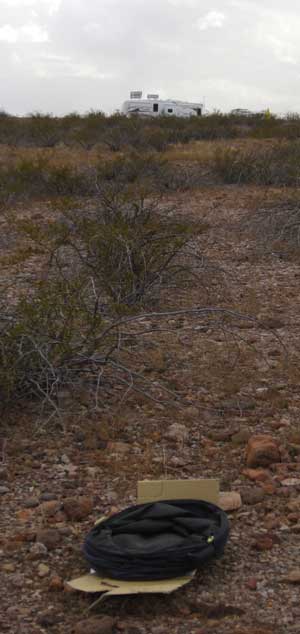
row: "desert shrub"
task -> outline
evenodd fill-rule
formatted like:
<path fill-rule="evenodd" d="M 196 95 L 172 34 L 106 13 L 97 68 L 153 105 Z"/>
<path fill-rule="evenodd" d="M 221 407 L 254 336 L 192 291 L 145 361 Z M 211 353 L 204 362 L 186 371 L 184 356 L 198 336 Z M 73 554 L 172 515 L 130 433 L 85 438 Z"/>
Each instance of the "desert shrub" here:
<path fill-rule="evenodd" d="M 97 350 L 99 357 L 98 362 L 101 366 L 101 359 L 105 359 L 114 348 L 113 338 L 110 334 L 101 341 L 101 335 L 108 326 L 100 314 L 94 309 L 92 295 L 85 281 L 75 277 L 70 281 L 61 276 L 41 282 L 31 287 L 29 292 L 8 308 L 7 303 L 2 305 L 0 315 L 0 399 L 2 407 L 9 404 L 14 400 L 36 398 L 45 402 L 55 408 L 59 390 L 66 385 L 73 387 L 86 359 Z M 94 358 L 94 368 L 98 364 Z"/>
<path fill-rule="evenodd" d="M 215 154 L 213 162 L 215 170 L 225 183 L 232 184 L 252 183 L 259 185 L 290 186 L 298 186 L 300 175 L 300 144 L 295 142 L 276 144 L 271 147 L 267 148 L 239 149 L 235 148 L 218 148 Z"/>
<path fill-rule="evenodd" d="M 30 114 L 27 118 L 26 125 L 24 132 L 24 139 L 28 145 L 32 145 L 36 147 L 53 147 L 58 143 L 59 143 L 62 137 L 61 126 L 61 120 L 50 114 L 44 114 L 38 112 Z"/>
<path fill-rule="evenodd" d="M 127 186 L 116 193 L 108 182 L 98 193 L 97 204 L 75 207 L 71 200 L 62 202 L 57 218 L 39 225 L 34 221 L 23 220 L 13 224 L 26 238 L 25 261 L 33 256 L 40 262 L 40 270 L 35 269 L 34 275 L 24 286 L 12 289 L 11 283 L 0 294 L 0 400 L 3 407 L 19 400 L 36 399 L 57 412 L 61 390 L 75 391 L 86 380 L 96 400 L 104 371 L 106 382 L 131 387 L 132 380 L 144 381 L 130 365 L 130 351 L 133 344 L 138 347 L 139 336 L 136 325 L 143 307 L 155 304 L 154 319 L 160 318 L 157 303 L 161 290 L 174 284 L 184 290 L 195 278 L 204 263 L 194 244 L 195 238 L 205 230 L 205 225 L 192 225 L 177 218 L 174 210 L 148 198 L 141 188 Z M 17 253 L 19 265 L 21 255 Z M 140 332 L 145 328 L 142 322 Z"/>
<path fill-rule="evenodd" d="M 130 184 L 142 184 L 152 191 L 163 189 L 168 176 L 169 167 L 167 161 L 160 156 L 150 152 L 137 152 L 133 151 L 128 153 L 113 160 L 106 161 L 100 160 L 97 167 L 97 177 L 99 182 L 119 182 L 122 186 L 127 183 Z"/>
<path fill-rule="evenodd" d="M 106 129 L 106 119 L 105 114 L 101 111 L 91 111 L 83 117 L 81 117 L 75 113 L 71 116 L 64 118 L 63 125 L 66 130 L 65 139 L 68 144 L 77 143 L 88 150 L 92 149 L 95 145 L 101 141 Z"/>
<path fill-rule="evenodd" d="M 243 230 L 254 237 L 258 247 L 263 253 L 270 252 L 277 253 L 281 258 L 290 255 L 295 255 L 299 257 L 300 249 L 300 199 L 298 194 L 294 192 L 294 195 L 286 196 L 284 200 L 269 202 L 247 217 L 243 223 Z"/>
<path fill-rule="evenodd" d="M 93 169 L 84 169 L 74 168 L 67 165 L 59 165 L 51 164 L 47 158 L 39 155 L 36 159 L 21 159 L 15 164 L 5 164 L 0 167 L 0 185 L 2 196 L 6 199 L 11 198 L 22 198 L 39 197 L 55 195 L 71 196 L 74 195 L 87 195 L 95 192 L 95 174 Z"/>
<path fill-rule="evenodd" d="M 42 252 L 49 254 L 48 261 L 49 274 L 62 274 L 68 276 L 68 271 L 76 271 L 82 276 L 92 280 L 100 303 L 110 312 L 121 313 L 143 304 L 148 300 L 158 296 L 161 289 L 175 278 L 186 286 L 189 277 L 199 261 L 195 253 L 193 263 L 189 248 L 190 244 L 206 229 L 205 223 L 192 224 L 176 218 L 174 207 L 164 205 L 160 199 L 149 198 L 148 191 L 141 186 L 107 182 L 99 187 L 96 202 L 88 208 L 70 205 L 60 210 L 60 218 L 50 224 L 47 232 L 44 227 L 40 230 L 33 223 L 23 223 L 22 228 Z"/>
<path fill-rule="evenodd" d="M 115 183 L 115 188 L 119 186 L 122 190 L 124 184 L 140 184 L 150 192 L 162 194 L 166 192 L 186 191 L 198 187 L 203 183 L 202 171 L 198 161 L 170 161 L 157 153 L 149 152 L 129 152 L 125 155 L 119 157 L 114 160 L 105 161 L 101 160 L 98 164 L 97 169 L 98 182 L 108 182 Z"/>

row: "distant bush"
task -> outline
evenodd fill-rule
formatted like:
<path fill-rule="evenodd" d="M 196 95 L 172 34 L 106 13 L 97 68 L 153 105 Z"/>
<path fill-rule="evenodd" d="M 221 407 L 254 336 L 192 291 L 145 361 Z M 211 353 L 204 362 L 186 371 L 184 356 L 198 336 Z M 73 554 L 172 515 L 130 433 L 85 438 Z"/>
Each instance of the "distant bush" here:
<path fill-rule="evenodd" d="M 95 192 L 95 178 L 93 169 L 76 169 L 67 165 L 59 165 L 51 164 L 46 157 L 41 156 L 34 159 L 28 159 L 24 158 L 18 161 L 14 164 L 4 164 L 0 166 L 0 181 L 1 185 L 0 198 L 2 194 L 3 199 L 18 198 L 46 197 L 54 195 L 86 195 Z"/>
<path fill-rule="evenodd" d="M 226 148 L 220 148 L 216 151 L 213 163 L 217 174 L 221 177 L 224 182 L 228 184 L 236 184 L 251 183 L 259 185 L 290 186 L 299 186 L 300 182 L 300 144 L 296 142 L 284 143 L 280 144 L 276 143 L 270 147 L 258 147 L 250 149 Z"/>
<path fill-rule="evenodd" d="M 300 124 L 298 115 L 290 114 L 283 118 L 259 113 L 250 115 L 213 113 L 207 116 L 186 118 L 161 116 L 156 118 L 135 116 L 127 117 L 121 114 L 106 116 L 102 111 L 92 111 L 82 116 L 75 112 L 63 117 L 56 117 L 50 114 L 33 113 L 25 117 L 15 117 L 3 111 L 0 114 L 0 143 L 21 147 L 42 147 L 51 148 L 58 144 L 73 145 L 80 145 L 89 151 L 98 144 L 113 152 L 119 152 L 129 148 L 146 151 L 163 151 L 171 144 L 205 140 L 230 139 L 249 137 L 260 139 L 268 138 L 295 139 L 299 137 Z"/>

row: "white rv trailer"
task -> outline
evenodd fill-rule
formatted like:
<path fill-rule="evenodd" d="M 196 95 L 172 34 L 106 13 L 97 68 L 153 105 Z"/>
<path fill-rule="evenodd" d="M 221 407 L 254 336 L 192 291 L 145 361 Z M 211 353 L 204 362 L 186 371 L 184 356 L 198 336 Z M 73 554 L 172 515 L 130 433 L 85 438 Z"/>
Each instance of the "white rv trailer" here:
<path fill-rule="evenodd" d="M 159 95 L 155 94 L 148 94 L 147 98 L 143 98 L 142 92 L 138 91 L 130 92 L 130 99 L 124 102 L 122 109 L 122 113 L 128 116 L 133 115 L 137 115 L 145 117 L 156 117 L 161 115 L 168 116 L 186 117 L 197 116 L 201 116 L 203 112 L 204 107 L 203 103 L 194 103 L 168 99 L 164 100 L 159 98 Z"/>

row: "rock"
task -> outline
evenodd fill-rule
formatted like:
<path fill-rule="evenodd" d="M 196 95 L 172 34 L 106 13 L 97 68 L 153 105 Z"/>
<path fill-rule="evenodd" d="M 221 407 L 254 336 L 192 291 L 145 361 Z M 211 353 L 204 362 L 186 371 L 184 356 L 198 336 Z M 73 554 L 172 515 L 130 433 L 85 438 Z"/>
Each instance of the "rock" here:
<path fill-rule="evenodd" d="M 251 411 L 255 409 L 256 405 L 255 401 L 250 399 L 244 399 L 234 398 L 232 399 L 228 399 L 222 402 L 219 407 L 218 409 L 225 410 L 237 410 L 238 412 L 242 412 Z"/>
<path fill-rule="evenodd" d="M 232 443 L 236 446 L 238 446 L 246 444 L 249 440 L 251 436 L 251 433 L 246 429 L 241 429 L 240 431 L 232 435 L 231 439 Z"/>
<path fill-rule="evenodd" d="M 284 578 L 283 581 L 294 584 L 300 584 L 300 569 L 298 569 L 290 572 L 287 577 Z"/>
<path fill-rule="evenodd" d="M 193 406 L 188 406 L 184 411 L 185 416 L 190 419 L 198 419 L 199 417 L 199 411 L 197 408 Z"/>
<path fill-rule="evenodd" d="M 131 445 L 127 443 L 122 442 L 118 441 L 120 442 L 109 442 L 107 445 L 107 449 L 111 451 L 112 453 L 121 454 L 125 454 L 131 451 Z"/>
<path fill-rule="evenodd" d="M 184 458 L 176 456 L 172 456 L 169 461 L 170 465 L 174 466 L 175 467 L 181 467 L 185 466 L 187 462 Z"/>
<path fill-rule="evenodd" d="M 55 592 L 62 591 L 64 587 L 64 583 L 62 579 L 62 578 L 57 575 L 51 577 L 49 584 L 49 590 L 53 592 Z"/>
<path fill-rule="evenodd" d="M 268 316 L 266 316 L 261 318 L 261 322 L 260 322 L 263 328 L 272 329 L 280 329 L 284 327 L 286 323 L 282 320 L 276 317 Z"/>
<path fill-rule="evenodd" d="M 47 550 L 52 551 L 60 545 L 62 541 L 61 536 L 58 530 L 54 529 L 41 529 L 37 531 L 36 538 L 36 542 L 44 546 Z"/>
<path fill-rule="evenodd" d="M 295 513 L 299 513 L 300 511 L 300 497 L 290 500 L 287 504 L 287 508 L 290 512 Z"/>
<path fill-rule="evenodd" d="M 96 433 L 99 440 L 103 442 L 109 441 L 111 433 L 111 426 L 106 422 L 102 421 L 97 427 L 96 429 Z"/>
<path fill-rule="evenodd" d="M 99 468 L 97 467 L 93 467 L 87 466 L 86 469 L 87 475 L 92 478 L 96 478 L 99 473 Z"/>
<path fill-rule="evenodd" d="M 0 480 L 7 480 L 8 478 L 8 472 L 6 468 L 4 467 L 0 467 Z"/>
<path fill-rule="evenodd" d="M 9 488 L 5 486 L 0 486 L 0 495 L 4 495 L 8 493 L 9 493 Z"/>
<path fill-rule="evenodd" d="M 44 613 L 39 615 L 36 622 L 44 628 L 49 628 L 59 623 L 61 619 L 58 615 L 53 612 L 46 612 Z"/>
<path fill-rule="evenodd" d="M 263 490 L 259 487 L 246 487 L 241 490 L 241 494 L 242 502 L 249 505 L 254 505 L 258 503 L 263 501 L 265 494 Z"/>
<path fill-rule="evenodd" d="M 237 510 L 242 507 L 242 502 L 240 493 L 236 492 L 221 492 L 219 498 L 219 505 L 225 512 Z"/>
<path fill-rule="evenodd" d="M 10 580 L 14 588 L 23 588 L 24 586 L 24 575 L 16 573 L 16 574 L 11 575 Z"/>
<path fill-rule="evenodd" d="M 35 507 L 39 506 L 39 502 L 38 498 L 29 498 L 29 499 L 25 501 L 24 506 L 26 508 L 37 508 Z"/>
<path fill-rule="evenodd" d="M 14 564 L 10 563 L 5 563 L 7 564 L 3 564 L 2 567 L 1 567 L 4 572 L 10 573 L 14 573 L 16 570 L 16 566 Z"/>
<path fill-rule="evenodd" d="M 19 522 L 20 521 L 22 523 L 27 523 L 32 517 L 32 509 L 22 509 L 19 511 L 17 511 L 16 516 Z"/>
<path fill-rule="evenodd" d="M 75 521 L 79 521 L 86 518 L 90 514 L 94 507 L 94 503 L 93 498 L 85 496 L 80 496 L 78 497 L 74 497 L 66 498 L 63 503 L 64 510 L 66 515 L 69 520 Z"/>
<path fill-rule="evenodd" d="M 96 618 L 86 619 L 77 623 L 73 629 L 74 634 L 110 634 L 112 633 L 115 621 L 111 616 L 107 616 L 100 618 Z"/>
<path fill-rule="evenodd" d="M 47 502 L 56 500 L 57 496 L 55 494 L 47 492 L 46 492 L 42 494 L 41 493 L 40 500 L 42 502 Z"/>
<path fill-rule="evenodd" d="M 264 482 L 270 479 L 271 475 L 270 474 L 267 470 L 260 468 L 262 469 L 243 469 L 242 474 L 251 480 L 260 482 Z"/>
<path fill-rule="evenodd" d="M 248 467 L 264 467 L 274 463 L 278 463 L 281 462 L 281 454 L 277 442 L 271 436 L 265 435 L 258 435 L 250 438 L 246 450 L 246 459 Z"/>
<path fill-rule="evenodd" d="M 246 582 L 246 584 L 245 584 L 247 588 L 253 591 L 256 591 L 258 583 L 256 578 L 249 578 Z"/>
<path fill-rule="evenodd" d="M 298 534 L 299 536 L 300 532 L 300 522 L 297 523 L 293 526 L 291 528 L 291 532 L 294 534 Z"/>
<path fill-rule="evenodd" d="M 168 429 L 165 435 L 166 438 L 181 443 L 188 439 L 188 430 L 184 425 L 177 423 L 173 423 Z"/>
<path fill-rule="evenodd" d="M 296 486 L 300 486 L 300 479 L 298 478 L 287 478 L 281 482 L 282 486 L 292 487 Z"/>
<path fill-rule="evenodd" d="M 29 552 L 30 552 L 30 559 L 33 560 L 39 559 L 47 555 L 48 553 L 48 549 L 43 543 L 37 542 L 36 543 L 32 545 Z"/>
<path fill-rule="evenodd" d="M 41 578 L 43 578 L 49 574 L 50 570 L 50 568 L 46 565 L 42 563 L 38 565 L 38 576 Z"/>
<path fill-rule="evenodd" d="M 254 542 L 252 546 L 255 549 L 259 551 L 265 551 L 273 549 L 274 543 L 272 539 L 266 535 L 263 535 Z"/>
<path fill-rule="evenodd" d="M 33 529 L 25 529 L 21 531 L 19 531 L 13 535 L 13 541 L 16 543 L 27 543 L 34 542 L 36 538 L 36 531 Z"/>
<path fill-rule="evenodd" d="M 63 454 L 60 459 L 61 463 L 66 465 L 70 464 L 71 461 L 70 461 L 69 457 L 65 454 Z"/>
<path fill-rule="evenodd" d="M 232 431 L 230 430 L 220 430 L 216 431 L 213 431 L 208 433 L 209 438 L 216 442 L 223 442 L 230 441 L 232 437 Z"/>
<path fill-rule="evenodd" d="M 277 491 L 276 485 L 274 482 L 270 482 L 266 483 L 267 482 L 263 482 L 261 485 L 262 490 L 268 495 L 274 495 Z"/>
<path fill-rule="evenodd" d="M 56 500 L 55 500 L 44 502 L 39 506 L 39 510 L 42 515 L 47 518 L 50 517 L 54 516 L 61 508 L 61 502 Z"/>

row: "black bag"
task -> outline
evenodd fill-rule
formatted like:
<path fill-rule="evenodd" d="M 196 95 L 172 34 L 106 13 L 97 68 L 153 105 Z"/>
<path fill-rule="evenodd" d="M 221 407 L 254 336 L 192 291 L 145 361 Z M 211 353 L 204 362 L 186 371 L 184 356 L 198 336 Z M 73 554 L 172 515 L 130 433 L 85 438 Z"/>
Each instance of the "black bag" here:
<path fill-rule="evenodd" d="M 158 580 L 179 577 L 198 568 L 209 559 L 222 555 L 229 533 L 229 523 L 225 512 L 215 505 L 207 502 L 194 500 L 170 500 L 132 506 L 96 525 L 87 536 L 83 548 L 84 554 L 91 567 L 100 574 L 112 578 L 131 581 L 138 580 Z"/>

